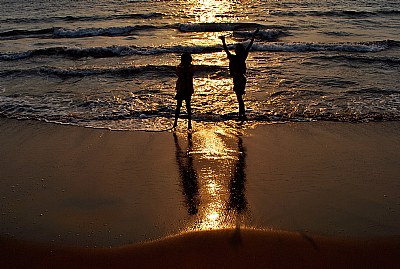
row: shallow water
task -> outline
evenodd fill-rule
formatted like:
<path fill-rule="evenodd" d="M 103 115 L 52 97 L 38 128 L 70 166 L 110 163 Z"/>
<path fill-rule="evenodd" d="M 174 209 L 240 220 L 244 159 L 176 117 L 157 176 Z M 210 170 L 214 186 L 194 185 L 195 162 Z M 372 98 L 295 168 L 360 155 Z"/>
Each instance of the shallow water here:
<path fill-rule="evenodd" d="M 400 54 L 398 37 L 400 11 L 395 1 L 278 1 L 116 1 L 37 1 L 27 3 L 23 1 L 3 1 L 0 28 L 0 115 L 8 118 L 33 119 L 91 127 L 131 130 L 159 130 L 170 126 L 174 110 L 175 67 L 182 52 L 193 52 L 194 62 L 200 69 L 195 78 L 195 93 L 193 97 L 194 117 L 195 122 L 222 122 L 235 118 L 238 109 L 227 69 L 228 64 L 218 36 L 226 35 L 231 49 L 236 42 L 246 42 L 256 27 L 261 29 L 248 60 L 248 82 L 245 100 L 248 117 L 255 122 L 322 121 L 362 122 L 400 120 L 399 72 Z"/>

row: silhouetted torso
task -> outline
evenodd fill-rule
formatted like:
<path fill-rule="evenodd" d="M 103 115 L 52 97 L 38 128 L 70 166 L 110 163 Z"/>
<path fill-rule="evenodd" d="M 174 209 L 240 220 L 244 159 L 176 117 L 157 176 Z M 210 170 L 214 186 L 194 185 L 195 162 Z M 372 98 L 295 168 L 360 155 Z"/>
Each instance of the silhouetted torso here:
<path fill-rule="evenodd" d="M 185 66 L 181 64 L 179 64 L 176 69 L 176 73 L 178 77 L 176 84 L 176 99 L 185 100 L 190 99 L 192 94 L 194 93 L 193 81 L 194 71 L 194 66 L 190 64 L 190 65 Z"/>
<path fill-rule="evenodd" d="M 229 62 L 229 66 L 230 74 L 232 77 L 240 76 L 244 76 L 246 72 L 246 65 L 245 61 L 247 57 L 247 52 L 246 55 L 239 56 L 237 55 L 232 54 L 228 55 Z"/>

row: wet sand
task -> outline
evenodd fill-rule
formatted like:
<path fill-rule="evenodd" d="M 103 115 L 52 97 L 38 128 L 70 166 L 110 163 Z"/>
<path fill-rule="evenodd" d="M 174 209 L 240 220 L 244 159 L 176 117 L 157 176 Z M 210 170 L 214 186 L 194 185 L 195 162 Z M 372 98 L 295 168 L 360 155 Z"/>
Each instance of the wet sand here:
<path fill-rule="evenodd" d="M 236 209 L 245 208 L 243 227 L 257 227 L 261 229 L 227 229 L 216 231 L 180 232 L 184 230 L 194 230 L 191 224 L 200 222 L 190 212 L 187 200 L 193 196 L 179 180 L 179 151 L 185 152 L 190 143 L 184 131 L 174 138 L 171 133 L 119 132 L 89 129 L 36 122 L 1 119 L 0 178 L 2 185 L 0 259 L 5 268 L 108 268 L 111 263 L 113 268 L 157 268 L 162 264 L 164 268 L 377 268 L 399 268 L 400 186 L 397 179 L 400 172 L 400 124 L 396 122 L 359 124 L 329 123 L 313 123 L 257 126 L 254 130 L 245 130 L 240 137 L 218 130 L 218 136 L 223 145 L 222 152 L 229 152 L 216 161 L 214 155 L 204 161 L 204 148 L 198 146 L 203 138 L 217 131 L 204 132 L 195 128 L 193 135 L 193 158 L 183 159 L 198 174 L 199 212 L 210 203 L 201 195 L 202 181 L 208 180 L 201 163 L 215 172 L 217 181 L 232 181 L 236 177 L 241 177 L 240 191 L 236 193 L 227 187 L 221 194 L 236 202 Z M 222 164 L 237 172 L 228 173 L 220 168 Z M 113 248 L 94 248 L 95 244 Z"/>
<path fill-rule="evenodd" d="M 244 230 L 237 230 L 231 229 L 186 233 L 152 242 L 108 249 L 92 249 L 53 247 L 4 240 L 0 241 L 0 258 L 2 262 L 2 268 L 137 268 L 342 268 L 400 268 L 400 237 L 383 240 L 350 240 L 312 236 L 305 234 L 276 231 Z"/>

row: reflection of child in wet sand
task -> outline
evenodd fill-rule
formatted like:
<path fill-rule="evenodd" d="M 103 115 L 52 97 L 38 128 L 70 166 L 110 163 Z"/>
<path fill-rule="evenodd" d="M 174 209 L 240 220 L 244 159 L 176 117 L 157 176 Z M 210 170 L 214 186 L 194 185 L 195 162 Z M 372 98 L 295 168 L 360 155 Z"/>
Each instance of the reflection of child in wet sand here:
<path fill-rule="evenodd" d="M 242 95 L 245 94 L 246 78 L 245 74 L 246 72 L 246 64 L 245 62 L 248 55 L 250 49 L 254 41 L 255 36 L 259 30 L 258 28 L 253 34 L 250 42 L 246 48 L 240 43 L 236 45 L 235 51 L 236 55 L 230 53 L 225 42 L 225 36 L 219 36 L 222 41 L 224 50 L 226 52 L 229 62 L 230 75 L 233 79 L 233 85 L 234 83 L 233 90 L 235 91 L 239 105 L 239 119 L 244 120 L 246 119 L 244 102 Z"/>
<path fill-rule="evenodd" d="M 194 93 L 193 82 L 193 78 L 195 67 L 191 64 L 192 58 L 190 53 L 183 53 L 181 56 L 181 63 L 177 66 L 176 71 L 178 78 L 176 84 L 176 94 L 175 99 L 177 100 L 177 104 L 175 114 L 175 120 L 173 126 L 173 128 L 177 127 L 177 123 L 179 116 L 183 100 L 185 100 L 187 110 L 188 118 L 188 129 L 192 129 L 191 122 L 191 108 L 190 103 L 192 94 Z"/>

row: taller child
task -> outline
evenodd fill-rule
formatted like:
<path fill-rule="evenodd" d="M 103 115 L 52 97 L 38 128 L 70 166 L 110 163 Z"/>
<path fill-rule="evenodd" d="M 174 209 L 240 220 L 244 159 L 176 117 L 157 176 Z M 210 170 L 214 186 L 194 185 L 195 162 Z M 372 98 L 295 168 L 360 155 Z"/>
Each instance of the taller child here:
<path fill-rule="evenodd" d="M 245 94 L 246 78 L 245 73 L 246 75 L 246 59 L 254 41 L 255 36 L 259 31 L 258 27 L 253 34 L 250 42 L 246 48 L 242 44 L 238 43 L 235 48 L 235 54 L 230 53 L 227 46 L 225 42 L 225 36 L 220 36 L 223 46 L 224 50 L 226 53 L 229 60 L 229 65 L 230 75 L 233 79 L 233 85 L 234 83 L 233 90 L 235 91 L 239 105 L 239 119 L 243 121 L 246 119 L 244 102 L 242 95 Z"/>

